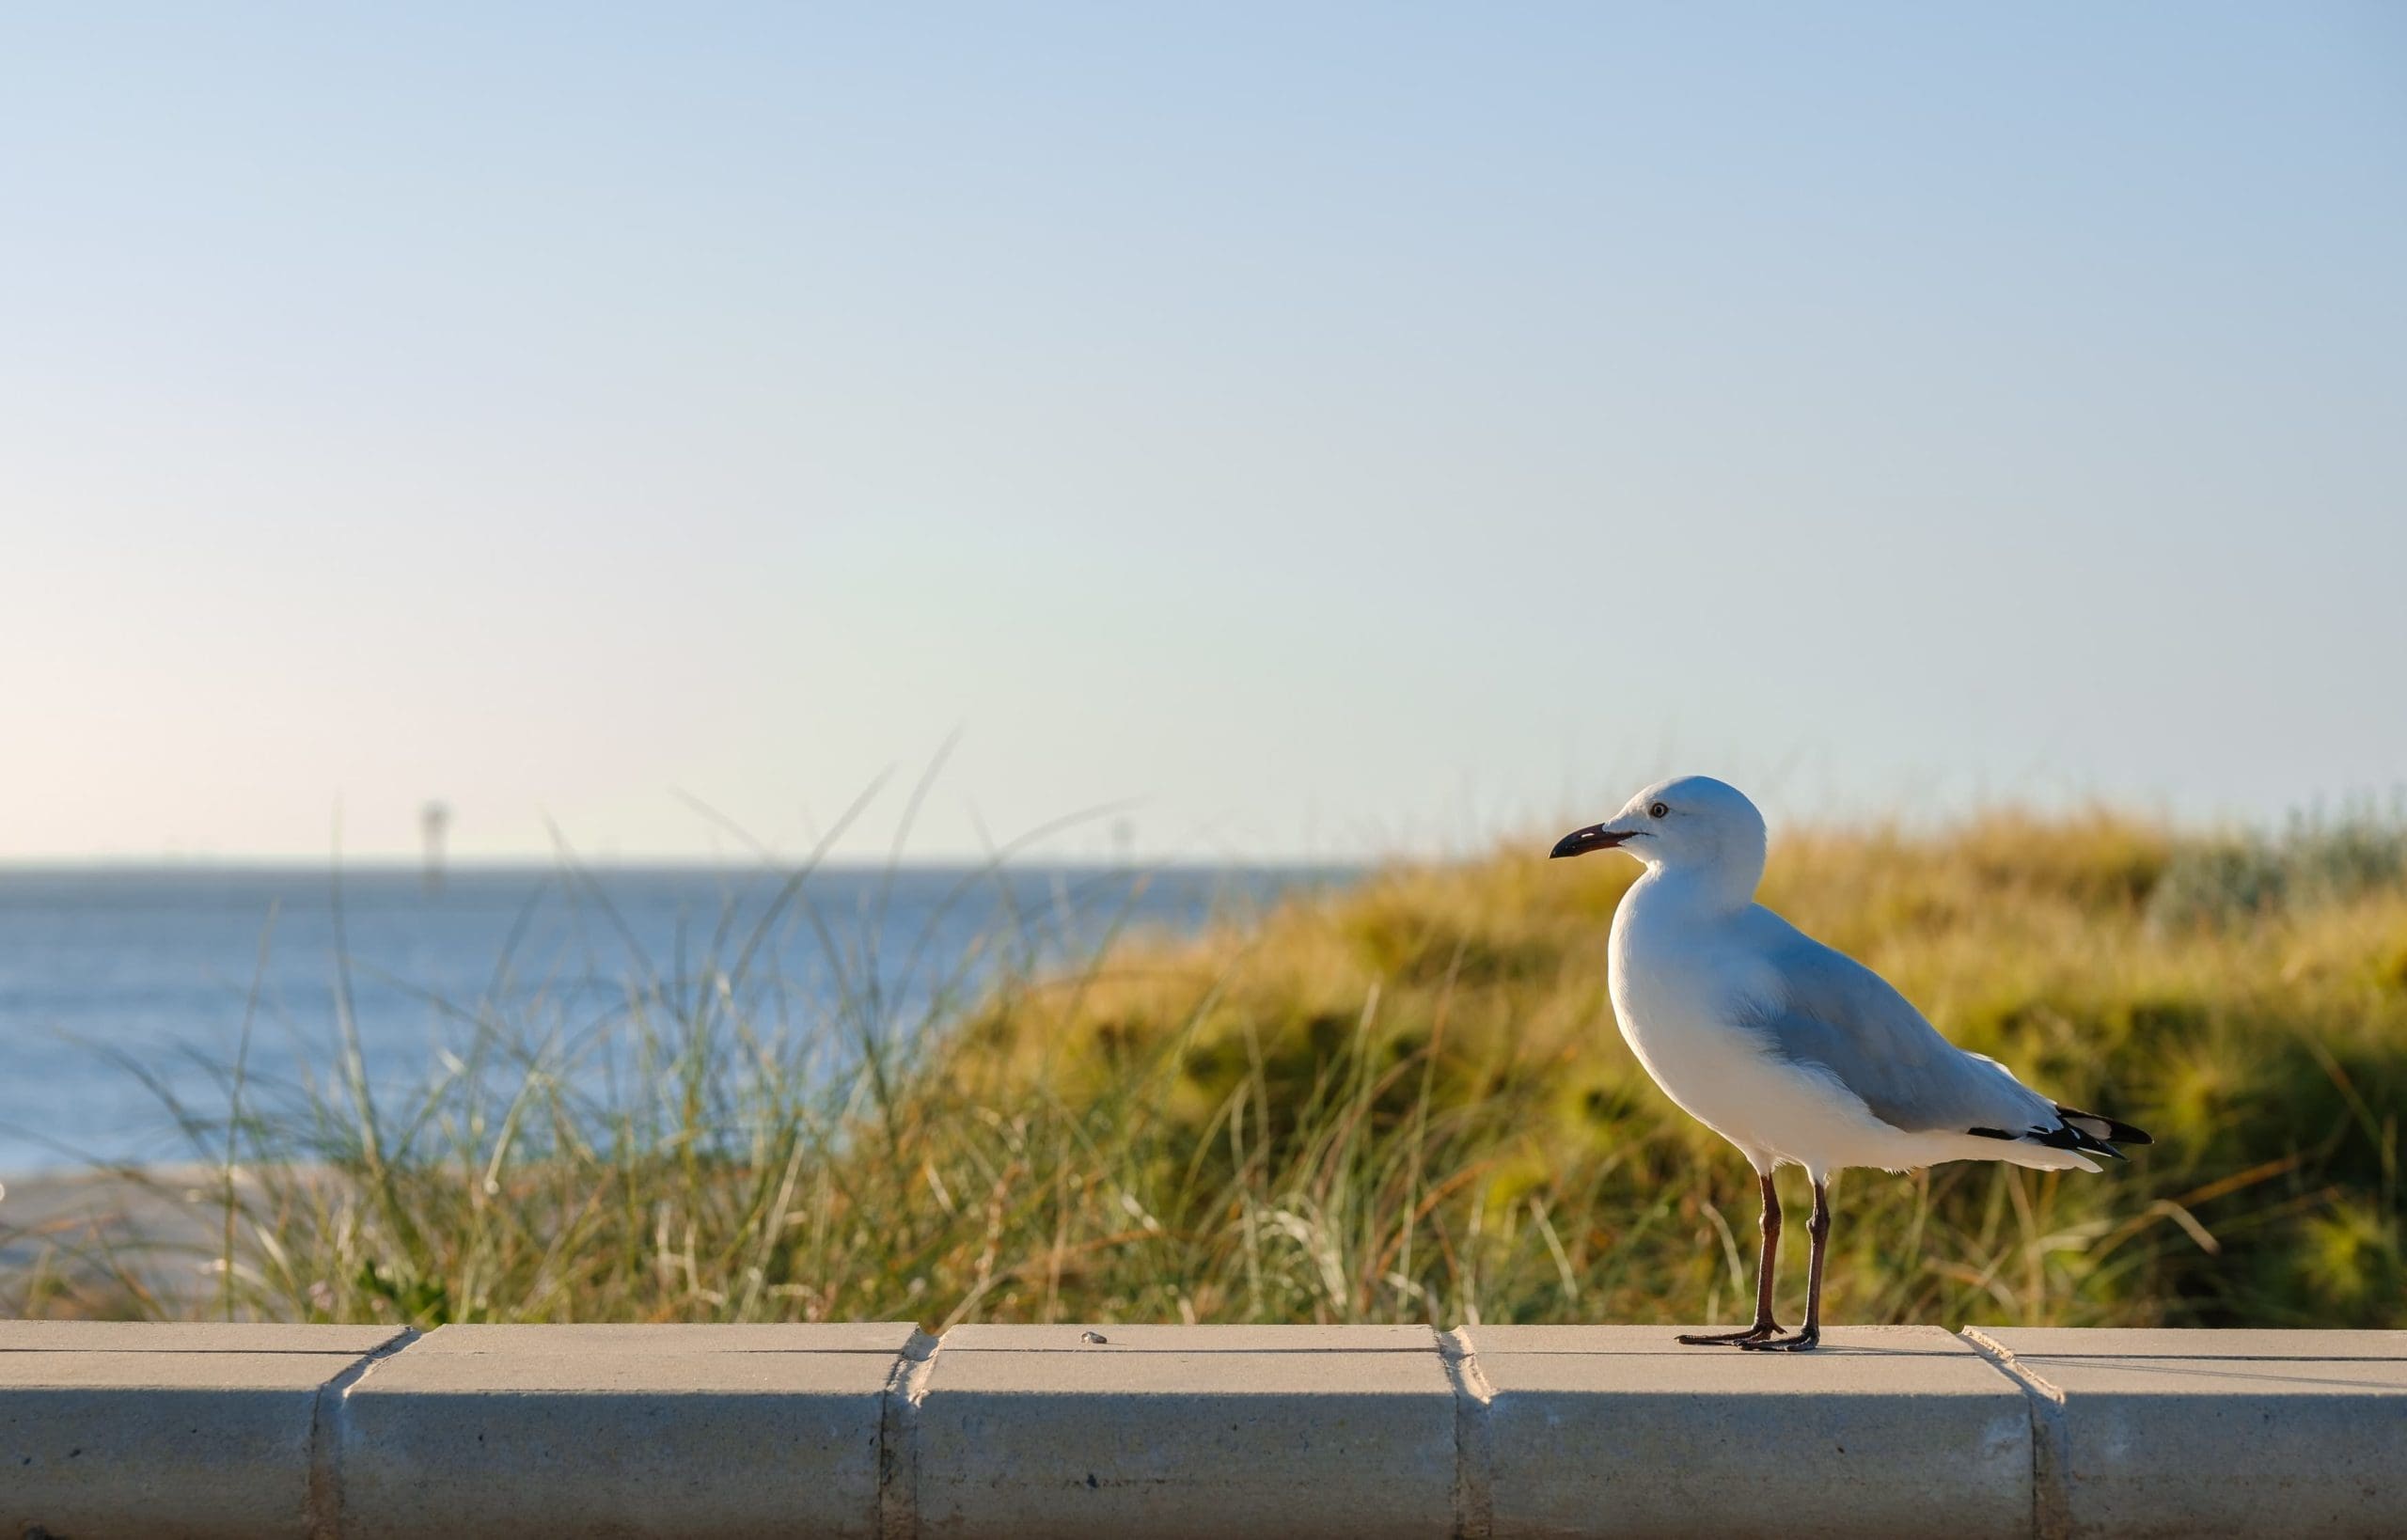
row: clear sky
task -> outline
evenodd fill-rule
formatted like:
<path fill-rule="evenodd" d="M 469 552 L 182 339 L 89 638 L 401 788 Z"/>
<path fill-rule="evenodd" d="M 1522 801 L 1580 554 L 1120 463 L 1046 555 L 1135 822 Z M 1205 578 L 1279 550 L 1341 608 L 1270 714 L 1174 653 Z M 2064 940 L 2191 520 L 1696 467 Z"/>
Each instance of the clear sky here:
<path fill-rule="evenodd" d="M 2396 6 L 1641 7 L 1237 6 L 10 6 L 0 30 L 0 858 L 324 856 L 409 853 L 423 800 L 448 798 L 464 856 L 542 855 L 552 837 L 623 858 L 733 852 L 688 796 L 791 850 L 889 764 L 902 767 L 847 850 L 882 853 L 914 775 L 957 732 L 911 847 L 946 856 L 1112 802 L 1144 853 L 1269 856 L 1437 848 L 1603 811 L 1658 772 L 1722 773 L 1788 818 L 2099 797 L 2190 815 L 2257 817 L 2407 780 L 2407 11 Z M 1101 850 L 1108 820 L 1046 848 Z"/>

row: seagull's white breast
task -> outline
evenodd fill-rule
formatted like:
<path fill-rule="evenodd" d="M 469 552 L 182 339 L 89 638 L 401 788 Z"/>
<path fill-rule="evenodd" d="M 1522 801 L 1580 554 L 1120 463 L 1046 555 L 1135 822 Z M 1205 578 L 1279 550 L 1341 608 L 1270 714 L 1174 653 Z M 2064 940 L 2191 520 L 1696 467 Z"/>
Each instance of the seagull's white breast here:
<path fill-rule="evenodd" d="M 1770 965 L 1745 942 L 1737 924 L 1697 914 L 1644 880 L 1626 896 L 1614 918 L 1610 945 L 1610 991 L 1619 1028 L 1640 1062 L 1672 1100 L 1738 1147 L 1763 1171 L 1779 1159 L 1798 1163 L 1818 1173 L 1844 1165 L 1891 1165 L 1898 1133 L 1872 1117 L 1861 1099 L 1833 1078 L 1770 1053 L 1763 1036 L 1743 1023 L 1778 997 L 1781 983 Z"/>

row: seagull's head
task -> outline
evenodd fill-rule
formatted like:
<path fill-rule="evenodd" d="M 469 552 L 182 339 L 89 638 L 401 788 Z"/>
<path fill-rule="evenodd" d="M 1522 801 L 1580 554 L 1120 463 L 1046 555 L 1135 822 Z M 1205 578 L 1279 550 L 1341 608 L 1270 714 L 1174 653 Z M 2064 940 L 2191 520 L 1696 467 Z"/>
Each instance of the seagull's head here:
<path fill-rule="evenodd" d="M 1740 882 L 1751 896 L 1763 869 L 1767 840 L 1765 821 L 1751 801 L 1735 788 L 1709 777 L 1691 776 L 1660 781 L 1637 793 L 1613 818 L 1570 832 L 1552 848 L 1551 857 L 1574 856 L 1598 850 L 1621 848 L 1651 867 L 1712 872 Z"/>

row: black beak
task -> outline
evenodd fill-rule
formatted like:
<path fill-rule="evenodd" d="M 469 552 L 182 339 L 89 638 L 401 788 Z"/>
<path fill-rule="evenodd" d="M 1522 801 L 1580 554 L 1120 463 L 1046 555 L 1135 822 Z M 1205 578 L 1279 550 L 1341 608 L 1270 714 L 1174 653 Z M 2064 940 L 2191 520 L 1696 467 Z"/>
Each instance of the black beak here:
<path fill-rule="evenodd" d="M 1550 852 L 1550 859 L 1576 856 L 1598 850 L 1615 848 L 1630 837 L 1628 833 L 1609 832 L 1600 824 L 1575 830 L 1557 842 Z"/>

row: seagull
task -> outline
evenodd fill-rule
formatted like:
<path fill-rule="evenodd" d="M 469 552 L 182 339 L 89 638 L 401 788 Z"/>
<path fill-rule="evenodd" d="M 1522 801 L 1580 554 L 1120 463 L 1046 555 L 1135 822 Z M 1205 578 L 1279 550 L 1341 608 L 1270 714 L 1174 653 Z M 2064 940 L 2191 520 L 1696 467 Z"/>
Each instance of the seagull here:
<path fill-rule="evenodd" d="M 1554 859 L 1621 848 L 1647 868 L 1618 904 L 1609 940 L 1610 998 L 1623 1035 L 1642 1065 L 1675 1104 L 1736 1146 L 1758 1174 L 1762 1247 L 1754 1324 L 1739 1332 L 1680 1335 L 1679 1343 L 1789 1351 L 1813 1349 L 1819 1341 L 1824 1259 L 1831 1220 L 1827 1181 L 1836 1169 L 1870 1166 L 1896 1171 L 1960 1159 L 1999 1159 L 2039 1170 L 2100 1170 L 2091 1155 L 2124 1158 L 2116 1144 L 2147 1145 L 2150 1136 L 2126 1123 L 2058 1104 L 2022 1084 L 2003 1063 L 1950 1045 L 1903 996 L 1868 967 L 1806 935 L 1753 899 L 1766 866 L 1767 825 L 1749 798 L 1721 780 L 1694 775 L 1660 782 L 1638 793 L 1613 818 L 1568 833 L 1550 851 Z M 1772 1174 L 1784 1163 L 1803 1167 L 1814 1187 L 1807 1308 L 1801 1331 L 1785 1336 L 1772 1312 L 1773 1273 L 1782 1219 Z"/>

